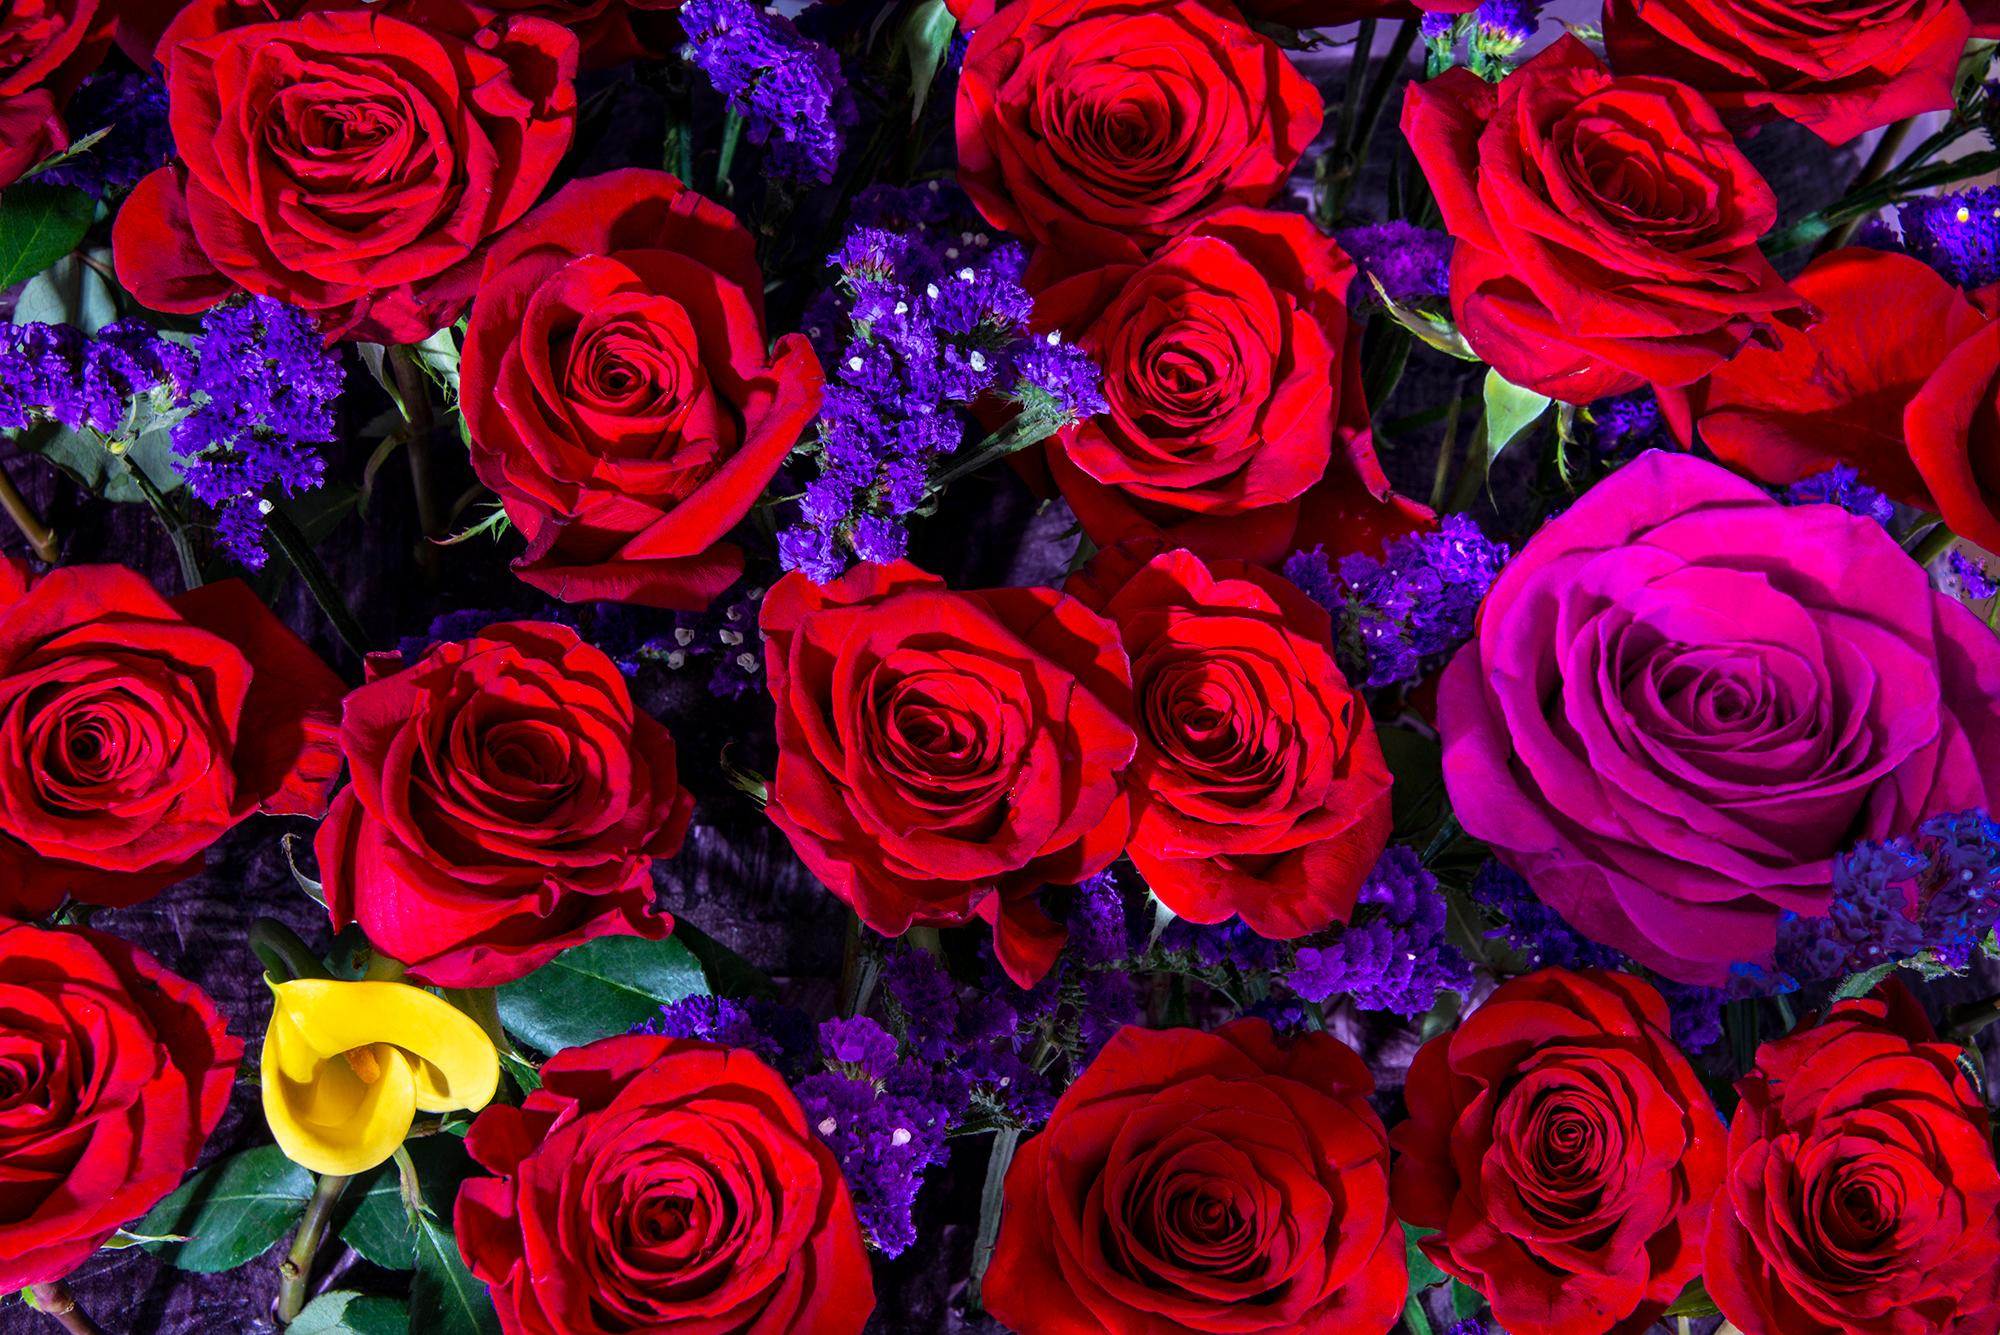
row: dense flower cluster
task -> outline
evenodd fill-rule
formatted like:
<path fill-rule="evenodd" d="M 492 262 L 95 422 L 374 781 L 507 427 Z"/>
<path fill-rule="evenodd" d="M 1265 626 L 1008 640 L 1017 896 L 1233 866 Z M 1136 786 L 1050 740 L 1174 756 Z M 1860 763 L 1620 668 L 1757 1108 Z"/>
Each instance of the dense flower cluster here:
<path fill-rule="evenodd" d="M 1291 990 L 1307 1000 L 1321 1005 L 1345 993 L 1359 1009 L 1389 1011 L 1410 1018 L 1431 1010 L 1441 992 L 1468 990 L 1472 980 L 1470 966 L 1457 949 L 1445 941 L 1448 907 L 1435 876 L 1421 866 L 1413 850 L 1397 846 L 1385 852 L 1359 894 L 1362 909 L 1353 923 L 1336 930 L 1325 944 L 1299 946 L 1284 981 Z M 1368 906 L 1378 906 L 1379 916 L 1369 914 Z"/>
<path fill-rule="evenodd" d="M 1909 253 L 1931 265 L 1953 283 L 1966 288 L 1983 287 L 2000 280 L 2000 187 L 1987 187 L 1915 200 L 1901 205 L 1896 214 L 1904 246 Z"/>
<path fill-rule="evenodd" d="M 790 20 L 748 0 L 687 0 L 677 13 L 688 35 L 687 60 L 704 72 L 716 90 L 724 96 L 733 115 L 741 117 L 752 142 L 768 145 L 770 170 L 782 177 L 804 182 L 830 182 L 841 152 L 843 125 L 852 118 L 846 82 L 837 53 L 801 34 Z"/>

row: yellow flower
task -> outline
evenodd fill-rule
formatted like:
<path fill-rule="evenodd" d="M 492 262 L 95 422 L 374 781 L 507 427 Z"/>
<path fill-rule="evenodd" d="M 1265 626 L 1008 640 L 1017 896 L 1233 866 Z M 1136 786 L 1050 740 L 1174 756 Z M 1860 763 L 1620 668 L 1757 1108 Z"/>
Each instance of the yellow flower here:
<path fill-rule="evenodd" d="M 499 1080 L 495 1044 L 475 1021 L 436 995 L 405 983 L 386 981 L 344 981 L 308 978 L 270 985 L 277 1001 L 261 1055 L 262 1095 L 266 1119 L 281 1150 L 296 1163 L 317 1173 L 350 1176 L 383 1163 L 408 1136 L 416 1111 L 479 1110 L 493 1097 Z"/>

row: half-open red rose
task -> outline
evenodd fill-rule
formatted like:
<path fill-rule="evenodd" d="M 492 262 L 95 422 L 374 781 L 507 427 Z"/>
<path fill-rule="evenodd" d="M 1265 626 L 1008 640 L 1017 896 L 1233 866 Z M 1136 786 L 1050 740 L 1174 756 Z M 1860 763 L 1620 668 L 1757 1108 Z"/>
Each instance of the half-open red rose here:
<path fill-rule="evenodd" d="M 1375 455 L 1361 381 L 1359 332 L 1345 304 L 1357 270 L 1345 253 L 1303 216 L 1231 206 L 1200 218 L 1147 259 L 1135 243 L 1120 239 L 1089 255 L 1044 250 L 1033 268 L 1037 328 L 1060 330 L 1104 368 L 1107 411 L 1065 429 L 1047 445 L 1050 470 L 1088 536 L 1101 547 L 1148 534 L 1203 555 L 1275 563 L 1299 548 L 1301 531 L 1320 508 L 1340 508 L 1352 517 L 1339 537 L 1342 551 L 1370 547 L 1425 520 L 1429 512 L 1394 495 Z"/>
<path fill-rule="evenodd" d="M 690 820 L 693 798 L 678 785 L 674 740 L 663 726 L 633 705 L 625 680 L 611 660 L 565 626 L 525 621 L 490 626 L 466 641 L 439 645 L 403 671 L 399 661 L 370 664 L 387 673 L 347 695 L 341 737 L 353 782 L 338 795 L 315 843 L 334 926 L 359 923 L 370 941 L 428 984 L 487 988 L 523 976 L 568 947 L 607 933 L 664 938 L 673 920 L 654 908 L 651 860 L 677 853 Z"/>
<path fill-rule="evenodd" d="M 1052 966 L 1066 932 L 1039 908 L 1034 893 L 1046 883 L 1072 884 L 1103 869 L 1123 848 L 1131 817 L 1120 778 L 1137 745 L 1130 723 L 1130 669 L 1113 627 L 1074 598 L 1042 587 L 957 592 L 906 561 L 890 566 L 859 565 L 825 586 L 793 571 L 765 598 L 761 621 L 780 752 L 766 810 L 813 873 L 875 930 L 894 936 L 914 925 L 958 925 L 976 916 L 993 923 L 998 959 L 1016 981 L 1029 986 Z"/>
<path fill-rule="evenodd" d="M 482 28 L 483 15 L 457 0 L 420 0 L 406 21 L 370 7 L 310 13 L 283 22 L 255 23 L 172 45 L 167 71 L 172 129 L 180 162 L 144 177 L 118 213 L 112 241 L 120 280 L 145 306 L 174 313 L 204 310 L 241 288 L 317 312 L 329 333 L 387 343 L 418 342 L 457 317 L 473 293 L 483 245 L 535 203 L 569 145 L 575 112 L 576 37 L 564 28 L 535 17 L 507 18 Z"/>
<path fill-rule="evenodd" d="M 1768 5 L 1756 0 L 1606 0 L 1602 17 L 1606 48 L 1619 73 L 1671 76 L 1694 86 L 1739 124 L 1782 116 L 1802 125 L 1832 144 L 1842 144 L 1865 132 L 1923 112 L 1949 110 L 1954 104 L 1953 81 L 1973 26 L 1960 0 L 1834 0 L 1830 3 Z"/>
<path fill-rule="evenodd" d="M 743 553 L 723 537 L 747 513 L 818 408 L 823 377 L 806 337 L 787 333 L 768 345 L 760 273 L 751 236 L 730 212 L 662 172 L 626 169 L 573 182 L 494 245 L 467 333 L 460 383 L 475 471 L 500 497 L 530 546 L 514 568 L 527 582 L 566 601 L 604 599 L 701 610 L 740 575 Z"/>
<path fill-rule="evenodd" d="M 0 560 L 0 913 L 38 918 L 69 898 L 105 906 L 133 904 L 200 870 L 205 852 L 220 836 L 254 813 L 321 815 L 340 767 L 335 731 L 342 684 L 239 580 L 210 584 L 165 600 L 139 575 L 118 566 L 66 566 L 34 578 L 19 561 Z"/>
<path fill-rule="evenodd" d="M 1776 198 L 1700 94 L 1667 78 L 1613 76 L 1581 41 L 1568 35 L 1495 85 L 1461 68 L 1408 89 L 1402 125 L 1454 236 L 1450 305 L 1468 344 L 1510 382 L 1574 404 L 1654 385 L 1685 386 L 1722 364 L 1753 338 L 1770 339 L 1776 321 L 1802 322 L 1801 304 L 1755 244 L 1776 220 Z"/>
<path fill-rule="evenodd" d="M 1368 1098 L 1374 1084 L 1359 1056 L 1331 1035 L 1315 1031 L 1281 1043 L 1264 1020 L 1241 1020 L 1214 1031 L 1122 1029 L 1062 1097 L 1043 1132 L 1022 1146 L 1007 1173 L 1001 1231 L 981 1292 L 991 1313 L 1020 1335 L 1180 1335 L 1383 1335 L 1394 1325 L 1405 1296 L 1404 1240 L 1388 1201 L 1387 1138 Z"/>
<path fill-rule="evenodd" d="M 99 64 L 113 35 L 110 15 L 101 12 L 99 0 L 18 0 L 0 6 L 0 189 L 13 182 L 28 168 L 69 145 L 70 138 L 60 112 L 79 81 Z"/>
<path fill-rule="evenodd" d="M 1227 0 L 1014 0 L 976 28 L 962 66 L 956 114 L 960 183 L 993 226 L 1041 243 L 1089 249 L 1122 236 L 1148 249 L 1208 212 L 1232 204 L 1264 205 L 1279 191 L 1322 123 L 1321 97 L 1269 39 L 1254 31 Z"/>
<path fill-rule="evenodd" d="M 517 1107 L 495 1104 L 479 1114 L 465 1140 L 473 1159 L 500 1177 L 468 1180 L 456 1201 L 456 1237 L 467 1265 L 491 1290 L 503 1330 L 516 1335 L 859 1335 L 874 1305 L 871 1269 L 846 1184 L 832 1153 L 815 1135 L 785 1081 L 748 1051 L 655 1036 L 621 1036 L 560 1052 L 542 1067 L 542 1084 Z"/>
<path fill-rule="evenodd" d="M 1438 1266 L 1475 1288 L 1491 1302 L 1496 1322 L 1517 1335 L 1635 1335 L 1649 1328 L 1699 1269 L 1710 1206 L 1724 1173 L 1724 1127 L 1699 1079 L 1670 1038 L 1667 1004 L 1650 984 L 1626 974 L 1546 970 L 1502 984 L 1455 1032 L 1433 1039 L 1418 1051 L 1405 1088 L 1410 1117 L 1391 1133 L 1398 1154 L 1393 1182 L 1396 1212 L 1407 1225 L 1434 1231 L 1421 1244 Z"/>
<path fill-rule="evenodd" d="M 83 928 L 43 929 L 0 917 L 0 1172 L 0 1288 L 9 1292 L 62 1278 L 90 1257 L 118 1228 L 136 1219 L 177 1187 L 223 1114 L 243 1048 L 206 994 L 117 937 Z"/>
<path fill-rule="evenodd" d="M 1334 663 L 1328 615 L 1284 579 L 1239 561 L 1206 565 L 1184 549 L 1141 563 L 1131 551 L 1116 549 L 1101 554 L 1069 588 L 1114 623 L 1131 660 L 1138 749 L 1127 782 L 1136 809 L 1128 852 L 1152 892 L 1180 917 L 1209 924 L 1236 915 L 1261 936 L 1288 940 L 1348 919 L 1359 889 L 1386 844 L 1391 826 L 1390 777 L 1364 701 Z"/>
<path fill-rule="evenodd" d="M 1729 1173 L 1708 1233 L 1705 1273 L 1707 1290 L 1730 1321 L 1747 1335 L 1967 1335 L 2000 1329 L 2000 1184 L 1986 1105 L 1959 1065 L 1961 1049 L 1938 1041 L 1915 1001 L 1899 984 L 1873 997 L 1836 1003 L 1820 1021 L 1763 1046 L 1753 1070 L 1737 1084 L 1742 1097 L 1729 1129 Z"/>

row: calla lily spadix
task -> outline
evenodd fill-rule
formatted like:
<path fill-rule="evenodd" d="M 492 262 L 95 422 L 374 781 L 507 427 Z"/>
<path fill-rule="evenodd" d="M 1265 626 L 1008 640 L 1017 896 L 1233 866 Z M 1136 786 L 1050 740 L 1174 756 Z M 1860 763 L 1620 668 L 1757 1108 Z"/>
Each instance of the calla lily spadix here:
<path fill-rule="evenodd" d="M 350 1176 L 384 1163 L 407 1137 L 417 1112 L 476 1111 L 488 1103 L 498 1087 L 498 1058 L 493 1042 L 477 1022 L 434 994 L 403 982 L 305 979 L 270 984 L 276 1003 L 264 1045 L 261 1064 L 263 1105 L 270 1129 L 287 1158 L 316 1173 Z"/>

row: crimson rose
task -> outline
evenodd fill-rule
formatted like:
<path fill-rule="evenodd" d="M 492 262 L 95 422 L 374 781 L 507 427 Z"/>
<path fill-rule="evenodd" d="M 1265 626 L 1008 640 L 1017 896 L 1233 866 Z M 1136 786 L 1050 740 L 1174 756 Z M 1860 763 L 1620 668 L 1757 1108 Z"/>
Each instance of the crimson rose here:
<path fill-rule="evenodd" d="M 0 1288 L 9 1292 L 62 1278 L 85 1261 L 121 1226 L 143 1214 L 178 1186 L 225 1110 L 243 1048 L 207 996 L 139 949 L 113 936 L 79 927 L 48 930 L 0 918 L 0 1164 L 6 1165 L 0 1199 Z"/>
<path fill-rule="evenodd" d="M 473 1159 L 500 1177 L 471 1179 L 460 1189 L 455 1214 L 459 1248 L 474 1275 L 489 1285 L 506 1335 L 859 1335 L 874 1305 L 871 1270 L 846 1184 L 832 1152 L 816 1137 L 785 1081 L 748 1051 L 655 1036 L 620 1036 L 562 1051 L 542 1066 L 542 1083 L 518 1108 L 497 1103 L 479 1114 L 465 1140 Z"/>
<path fill-rule="evenodd" d="M 1034 266 L 1036 326 L 1063 331 L 1105 369 L 1106 412 L 1066 428 L 1046 446 L 1051 472 L 1091 540 L 1104 547 L 1135 535 L 1155 535 L 1206 557 L 1233 557 L 1275 564 L 1303 545 L 1300 532 L 1320 509 L 1339 508 L 1349 517 L 1337 541 L 1343 550 L 1369 549 L 1427 517 L 1428 512 L 1394 496 L 1374 452 L 1360 369 L 1360 336 L 1345 303 L 1357 270 L 1345 253 L 1302 216 L 1231 206 L 1196 221 L 1148 258 L 1123 238 L 1086 257 L 1045 249 Z"/>
<path fill-rule="evenodd" d="M 1270 40 L 1252 30 L 1228 0 L 1014 0 L 976 28 L 965 56 L 955 111 L 960 183 L 992 225 L 1041 243 L 1090 249 L 1121 237 L 1149 249 L 1207 212 L 1232 204 L 1262 205 L 1278 192 L 1323 120 L 1320 97 Z"/>
<path fill-rule="evenodd" d="M 1603 29 L 1610 60 L 1621 73 L 1671 76 L 1696 88 L 1733 120 L 1750 123 L 1779 116 L 1797 122 L 1834 145 L 1918 113 L 1951 109 L 1956 72 L 1973 26 L 1960 0 L 1835 0 L 1831 3 L 1766 5 L 1755 0 L 1604 0 Z"/>
<path fill-rule="evenodd" d="M 117 566 L 62 567 L 36 579 L 18 560 L 0 560 L 0 912 L 33 918 L 52 912 L 67 897 L 94 904 L 129 905 L 199 871 L 208 846 L 255 812 L 319 816 L 339 771 L 334 722 L 343 684 L 238 580 L 207 585 L 165 601 L 140 576 Z"/>
<path fill-rule="evenodd" d="M 329 333 L 387 343 L 417 342 L 457 317 L 472 294 L 486 240 L 525 213 L 545 187 L 570 141 L 575 110 L 576 37 L 544 19 L 518 16 L 481 28 L 483 16 L 459 0 L 411 0 L 408 21 L 370 7 L 310 13 L 284 22 L 255 23 L 172 45 L 167 71 L 172 127 L 180 162 L 145 177 L 120 209 L 114 229 L 114 256 L 121 282 L 152 310 L 202 311 L 241 287 L 317 312 Z"/>
<path fill-rule="evenodd" d="M 1102 869 L 1122 850 L 1131 819 L 1120 776 L 1134 755 L 1129 666 L 1114 629 L 1076 598 L 1038 587 L 955 592 L 908 562 L 857 566 L 825 586 L 793 571 L 766 596 L 761 619 L 780 755 L 766 810 L 813 873 L 876 931 L 896 936 L 915 924 L 958 924 L 977 916 L 993 924 L 998 959 L 1015 980 L 1029 986 L 1051 966 L 1066 934 L 1035 903 L 1044 883 L 1072 884 Z"/>
<path fill-rule="evenodd" d="M 610 659 L 562 625 L 526 622 L 490 626 L 466 641 L 437 645 L 416 664 L 370 663 L 382 675 L 347 695 L 341 737 L 353 782 L 339 794 L 315 841 L 334 926 L 359 923 L 372 944 L 404 963 L 425 982 L 446 987 L 489 987 L 522 977 L 568 947 L 607 933 L 666 937 L 673 919 L 654 910 L 651 862 L 677 853 L 691 816 L 692 798 L 678 785 L 674 739 L 656 720 L 634 707 L 624 678 Z"/>
<path fill-rule="evenodd" d="M 1281 1044 L 1263 1020 L 1241 1020 L 1215 1031 L 1122 1029 L 1062 1096 L 1043 1132 L 1020 1148 L 1007 1175 L 1001 1229 L 982 1293 L 991 1314 L 1022 1335 L 1168 1335 L 1184 1331 L 1207 1335 L 1384 1335 L 1394 1324 L 1405 1295 L 1404 1239 L 1388 1202 L 1387 1139 L 1368 1098 L 1373 1082 L 1359 1056 L 1329 1033 L 1311 1032 Z"/>
<path fill-rule="evenodd" d="M 1725 1172 L 1724 1127 L 1695 1073 L 1669 1037 L 1668 1006 L 1651 985 L 1626 974 L 1546 970 L 1504 983 L 1454 1031 L 1425 1043 L 1410 1068 L 1405 1093 L 1410 1117 L 1393 1131 L 1395 1211 L 1406 1224 L 1435 1231 L 1421 1242 L 1428 1257 L 1489 1298 L 1496 1322 L 1517 1335 L 1634 1335 L 1649 1328 L 1698 1270 L 1710 1205 Z"/>
<path fill-rule="evenodd" d="M 1894 984 L 1874 997 L 1836 1003 L 1820 1021 L 1763 1046 L 1754 1069 L 1737 1086 L 1742 1097 L 1729 1128 L 1729 1173 L 1708 1234 L 1705 1273 L 1707 1289 L 1729 1320 L 1747 1335 L 1975 1335 L 2000 1328 L 2000 1186 L 1985 1103 L 1960 1067 L 1961 1049 L 1939 1041 L 1908 991 Z"/>
<path fill-rule="evenodd" d="M 565 600 L 607 599 L 686 609 L 702 609 L 742 573 L 742 552 L 722 538 L 746 514 L 818 408 L 822 372 L 806 338 L 794 332 L 767 346 L 762 286 L 751 236 L 729 211 L 662 172 L 626 169 L 573 182 L 500 240 L 488 260 L 466 339 L 460 382 L 475 471 L 498 494 L 530 545 L 514 569 L 532 585 Z"/>
<path fill-rule="evenodd" d="M 1576 404 L 1653 385 L 1678 386 L 1698 380 L 1755 338 L 1769 338 L 1774 320 L 1800 320 L 1801 303 L 1755 245 L 1776 219 L 1776 197 L 1737 147 L 1715 111 L 1692 89 L 1663 78 L 1612 76 L 1582 42 L 1568 35 L 1495 85 L 1461 68 L 1408 89 L 1402 126 L 1435 192 L 1455 244 L 1451 273 L 1451 308 L 1468 343 L 1510 382 Z"/>
<path fill-rule="evenodd" d="M 0 189 L 43 159 L 69 146 L 70 140 L 60 112 L 79 81 L 97 67 L 109 45 L 112 32 L 109 16 L 101 13 L 99 0 L 19 0 L 0 6 Z"/>
<path fill-rule="evenodd" d="M 1115 624 L 1131 661 L 1138 749 L 1126 782 L 1136 807 L 1128 852 L 1153 893 L 1179 916 L 1208 924 L 1236 915 L 1262 937 L 1292 939 L 1348 919 L 1361 884 L 1386 845 L 1391 826 L 1390 778 L 1365 701 L 1345 680 L 1332 655 L 1332 628 L 1327 614 L 1283 578 L 1239 561 L 1206 566 L 1187 550 L 1163 554 L 1142 565 L 1130 551 L 1101 553 L 1071 589 Z"/>

